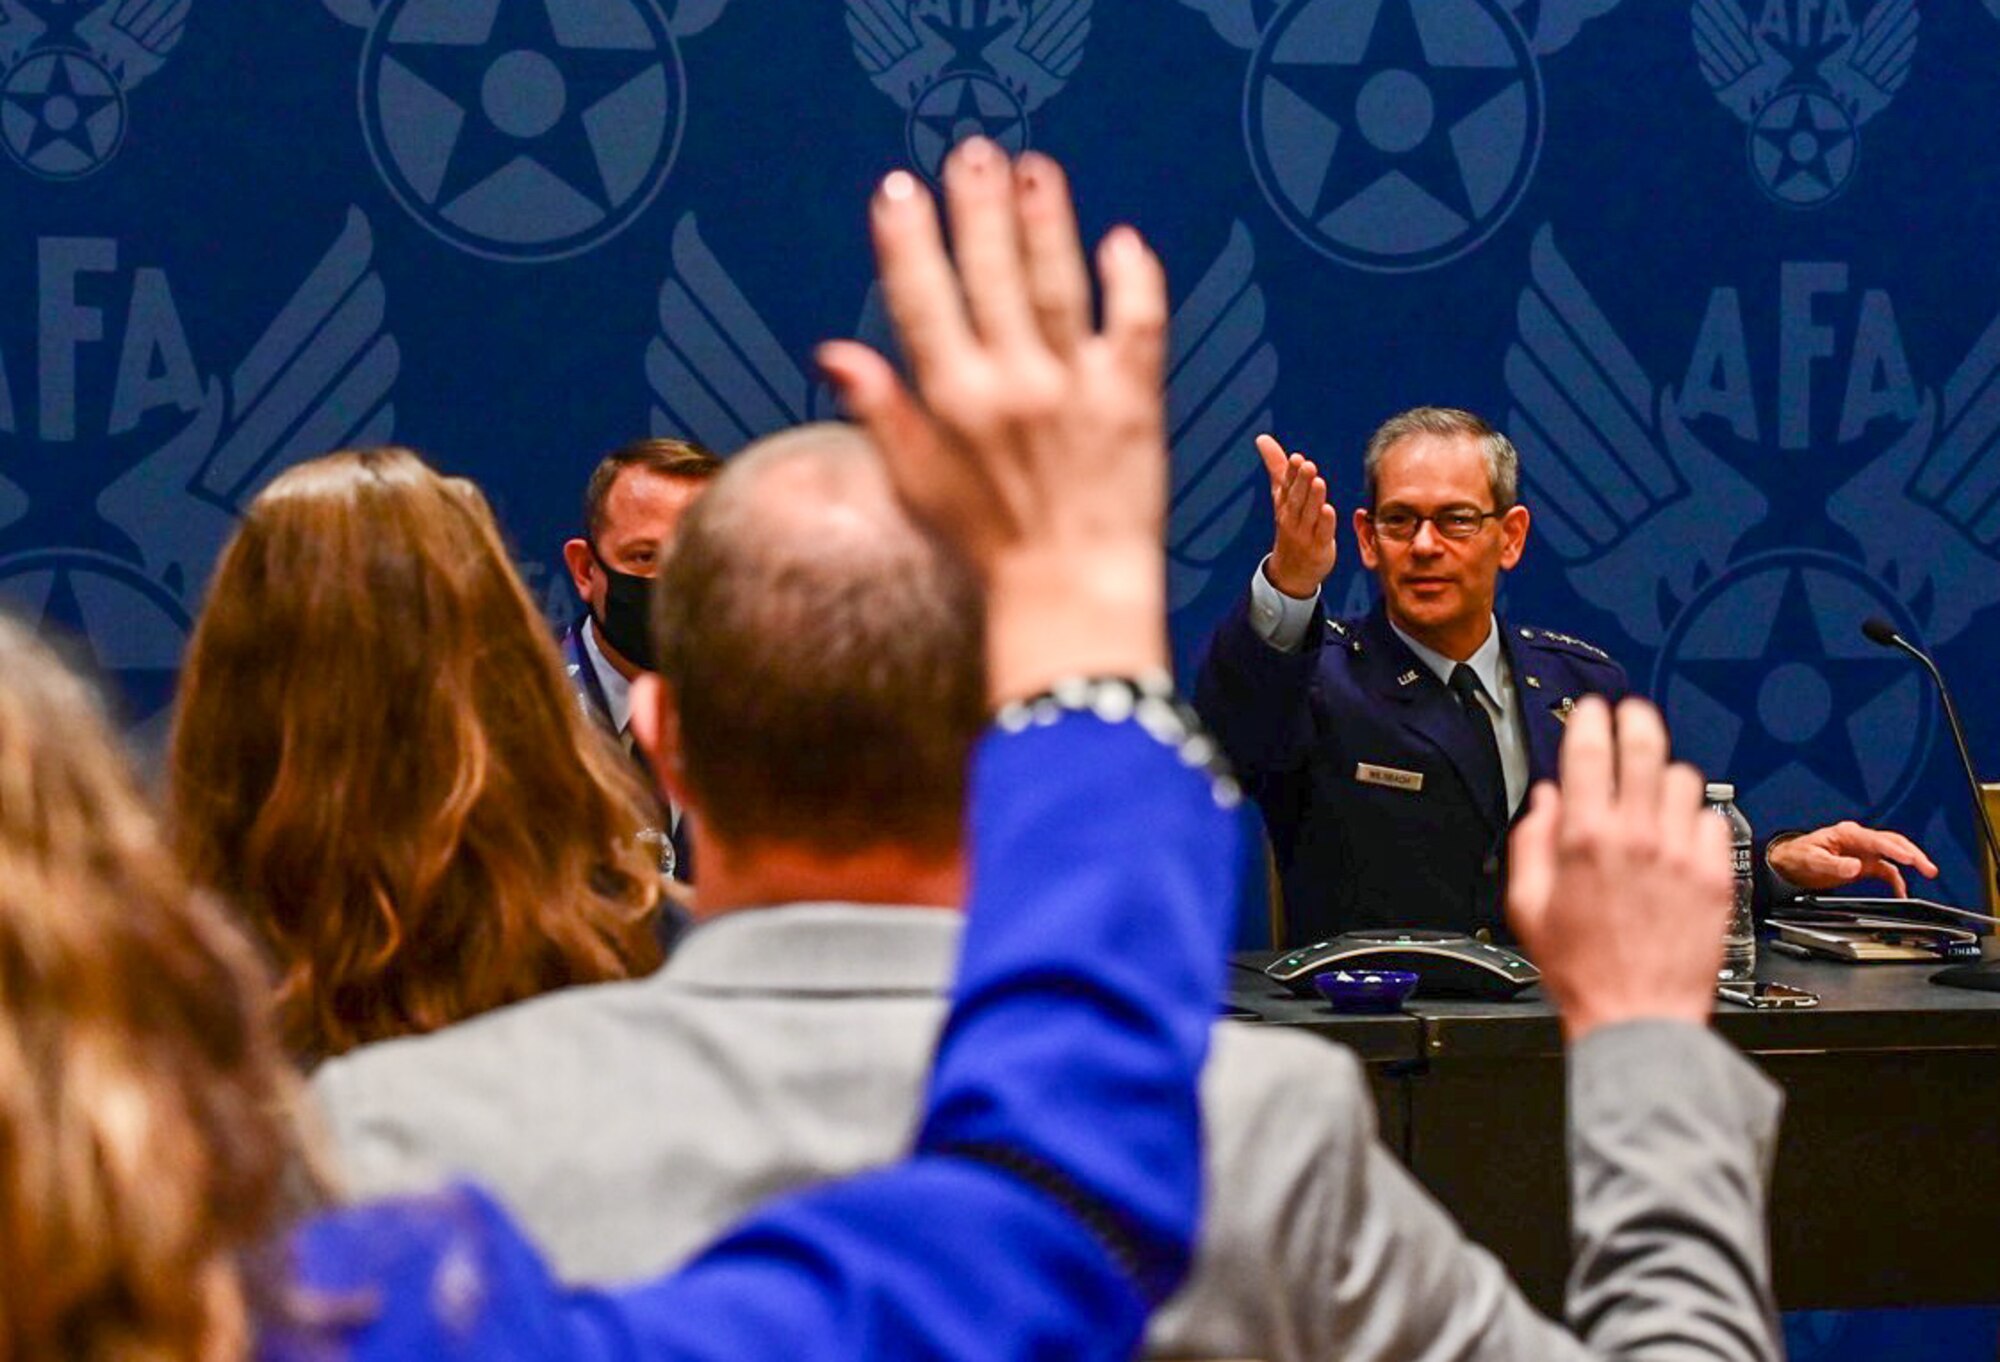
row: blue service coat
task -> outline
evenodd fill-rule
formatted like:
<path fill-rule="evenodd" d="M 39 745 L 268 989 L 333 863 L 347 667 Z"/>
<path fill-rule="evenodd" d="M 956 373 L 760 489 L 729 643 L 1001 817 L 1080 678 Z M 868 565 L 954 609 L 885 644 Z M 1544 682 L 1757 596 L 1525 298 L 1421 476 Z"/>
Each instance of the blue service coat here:
<path fill-rule="evenodd" d="M 1469 726 L 1454 695 L 1393 631 L 1382 606 L 1353 621 L 1316 617 L 1299 651 L 1287 655 L 1270 647 L 1253 631 L 1247 591 L 1219 628 L 1198 677 L 1196 706 L 1240 772 L 1263 814 L 1284 891 L 1287 946 L 1316 941 L 1356 928 L 1393 926 L 1504 933 L 1502 909 L 1506 831 L 1488 811 L 1503 801 L 1485 786 Z M 1626 672 L 1601 649 L 1565 634 L 1502 622 L 1499 627 L 1512 672 L 1527 745 L 1530 781 L 1554 777 L 1563 723 L 1577 700 L 1592 692 L 1616 700 L 1628 692 Z"/>
<path fill-rule="evenodd" d="M 1179 1284 L 1190 1261 L 1202 1180 L 1196 1090 L 1223 973 L 1236 819 L 1220 807 L 1211 780 L 1135 725 L 1070 714 L 1049 727 L 988 737 L 974 763 L 971 797 L 972 886 L 958 980 L 912 1156 L 900 1165 L 779 1198 L 675 1275 L 611 1291 L 561 1289 L 496 1204 L 471 1190 L 324 1216 L 293 1238 L 291 1298 L 311 1302 L 312 1322 L 267 1324 L 257 1348 L 262 1359 L 575 1359 L 580 1362 L 668 1359 L 1131 1358 L 1139 1347 L 1146 1314 Z"/>

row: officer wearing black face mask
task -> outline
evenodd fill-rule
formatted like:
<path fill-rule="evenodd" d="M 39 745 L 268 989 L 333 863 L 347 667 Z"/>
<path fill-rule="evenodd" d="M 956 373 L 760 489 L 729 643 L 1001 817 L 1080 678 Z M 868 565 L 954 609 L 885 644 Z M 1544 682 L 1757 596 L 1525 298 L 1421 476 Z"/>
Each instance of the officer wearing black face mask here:
<path fill-rule="evenodd" d="M 630 750 L 651 789 L 659 788 L 628 732 L 630 680 L 655 664 L 649 629 L 651 583 L 681 517 L 721 467 L 721 461 L 701 447 L 678 440 L 648 439 L 622 446 L 601 460 L 589 480 L 584 500 L 585 535 L 565 542 L 564 561 L 584 608 L 560 640 L 566 671 L 583 709 Z M 675 808 L 662 795 L 660 824 L 653 834 L 660 842 L 662 871 L 685 883 L 693 881 L 693 836 Z"/>

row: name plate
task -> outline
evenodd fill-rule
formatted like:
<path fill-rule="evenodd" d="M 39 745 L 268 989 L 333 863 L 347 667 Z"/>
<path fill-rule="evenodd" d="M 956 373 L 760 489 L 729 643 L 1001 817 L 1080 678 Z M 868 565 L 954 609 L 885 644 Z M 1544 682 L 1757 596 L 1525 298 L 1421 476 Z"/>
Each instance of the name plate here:
<path fill-rule="evenodd" d="M 1425 778 L 1422 773 L 1365 763 L 1358 763 L 1355 772 L 1355 778 L 1361 783 L 1377 785 L 1412 792 L 1420 792 Z"/>

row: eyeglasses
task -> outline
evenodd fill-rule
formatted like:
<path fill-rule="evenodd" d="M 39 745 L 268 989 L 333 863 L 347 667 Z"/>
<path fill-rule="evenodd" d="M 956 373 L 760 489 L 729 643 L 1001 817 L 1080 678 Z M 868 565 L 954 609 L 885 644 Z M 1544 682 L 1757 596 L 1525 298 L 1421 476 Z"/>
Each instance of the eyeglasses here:
<path fill-rule="evenodd" d="M 1444 539 L 1461 541 L 1469 539 L 1478 533 L 1486 520 L 1505 516 L 1505 511 L 1484 511 L 1469 507 L 1451 507 L 1429 515 L 1421 515 L 1404 509 L 1395 509 L 1385 512 L 1366 512 L 1379 537 L 1401 542 L 1413 540 L 1425 522 L 1430 522 Z"/>

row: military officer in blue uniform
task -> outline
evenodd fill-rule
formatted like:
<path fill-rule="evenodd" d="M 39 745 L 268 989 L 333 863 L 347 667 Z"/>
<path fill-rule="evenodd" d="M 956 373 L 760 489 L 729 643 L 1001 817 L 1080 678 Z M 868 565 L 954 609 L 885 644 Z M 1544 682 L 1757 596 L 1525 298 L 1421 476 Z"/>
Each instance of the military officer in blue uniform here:
<path fill-rule="evenodd" d="M 1284 890 L 1289 939 L 1308 942 L 1362 926 L 1399 926 L 1499 932 L 1506 832 L 1532 781 L 1553 776 L 1563 722 L 1581 697 L 1592 692 L 1616 700 L 1630 689 L 1624 671 L 1598 647 L 1566 634 L 1502 622 L 1494 612 L 1500 574 L 1518 564 L 1526 544 L 1531 514 L 1518 500 L 1518 458 L 1510 442 L 1472 412 L 1420 407 L 1391 419 L 1371 439 L 1364 462 L 1367 504 L 1352 517 L 1363 562 L 1378 576 L 1382 598 L 1370 614 L 1350 621 L 1324 618 L 1318 590 L 1336 559 L 1335 513 L 1316 467 L 1264 436 L 1258 442 L 1274 492 L 1278 538 L 1245 595 L 1220 628 L 1198 682 L 1197 705 L 1249 782 L 1266 820 Z"/>
<path fill-rule="evenodd" d="M 1533 782 L 1554 777 L 1562 726 L 1580 697 L 1595 693 L 1616 701 L 1630 690 L 1625 671 L 1599 647 L 1565 632 L 1502 620 L 1494 610 L 1500 577 L 1524 555 L 1532 517 L 1518 498 L 1518 454 L 1509 440 L 1478 415 L 1454 408 L 1419 407 L 1390 418 L 1370 439 L 1364 459 L 1364 503 L 1351 517 L 1362 562 L 1377 575 L 1381 599 L 1367 615 L 1345 621 L 1324 616 L 1319 588 L 1336 561 L 1336 515 L 1317 467 L 1265 435 L 1257 443 L 1271 482 L 1276 521 L 1275 545 L 1218 631 L 1198 680 L 1196 705 L 1244 776 L 1265 817 L 1286 904 L 1286 945 L 1371 926 L 1424 927 L 1504 936 L 1501 908 L 1507 833 Z M 1898 864 L 1937 873 L 1920 848 L 1896 834 L 1847 823 L 1771 839 L 1766 863 L 1772 887 L 1826 888 L 1867 873 L 1901 888 Z"/>
<path fill-rule="evenodd" d="M 716 456 L 692 442 L 657 438 L 633 441 L 603 457 L 592 474 L 584 496 L 585 535 L 564 544 L 564 561 L 584 608 L 559 640 L 566 674 L 585 713 L 624 745 L 642 771 L 647 789 L 658 788 L 629 732 L 631 679 L 654 666 L 647 614 L 650 588 L 682 515 L 723 466 Z M 671 804 L 664 804 L 655 836 L 659 842 L 662 872 L 683 883 L 691 882 L 693 863 L 690 833 Z"/>

